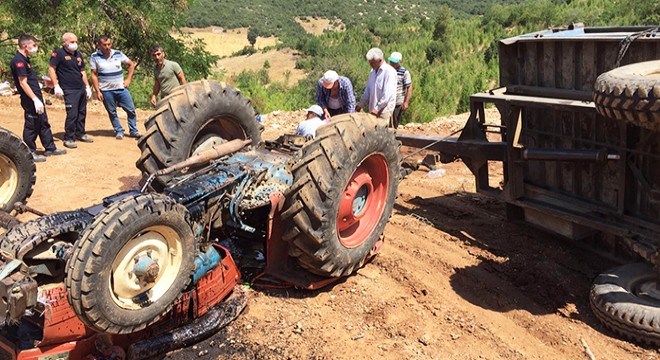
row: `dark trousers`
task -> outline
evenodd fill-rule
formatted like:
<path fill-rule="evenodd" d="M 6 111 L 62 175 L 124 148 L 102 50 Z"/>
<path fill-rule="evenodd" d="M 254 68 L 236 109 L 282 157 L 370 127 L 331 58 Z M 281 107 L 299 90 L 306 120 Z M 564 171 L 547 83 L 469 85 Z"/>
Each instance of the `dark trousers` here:
<path fill-rule="evenodd" d="M 327 108 L 328 111 L 331 117 L 345 113 L 342 108 L 336 109 Z"/>
<path fill-rule="evenodd" d="M 31 151 L 36 151 L 36 140 L 38 136 L 42 145 L 46 151 L 54 151 L 56 148 L 45 108 L 43 114 L 39 115 L 36 112 L 33 101 L 26 97 L 21 96 L 21 105 L 24 110 L 24 120 L 23 139 Z M 37 95 L 43 104 L 43 99 L 38 93 Z"/>
<path fill-rule="evenodd" d="M 75 140 L 85 135 L 86 107 L 87 104 L 86 91 L 83 87 L 83 89 L 63 89 L 66 114 L 64 140 Z"/>
<path fill-rule="evenodd" d="M 402 105 L 396 105 L 393 113 L 392 120 L 392 127 L 396 129 L 399 125 L 401 121 L 403 114 Z"/>

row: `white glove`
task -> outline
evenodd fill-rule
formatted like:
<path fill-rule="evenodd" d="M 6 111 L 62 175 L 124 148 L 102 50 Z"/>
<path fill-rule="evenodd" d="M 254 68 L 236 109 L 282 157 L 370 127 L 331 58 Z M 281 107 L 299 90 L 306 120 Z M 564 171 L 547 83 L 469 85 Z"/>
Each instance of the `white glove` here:
<path fill-rule="evenodd" d="M 87 86 L 86 89 L 86 97 L 88 100 L 91 99 L 92 93 L 92 91 L 90 87 L 91 86 Z"/>
<path fill-rule="evenodd" d="M 54 90 L 54 95 L 59 98 L 62 98 L 64 95 L 62 88 L 58 85 L 55 85 Z"/>
<path fill-rule="evenodd" d="M 36 113 L 39 114 L 39 115 L 44 113 L 44 106 L 42 102 L 40 101 L 38 97 L 35 97 L 31 100 L 33 100 L 35 107 Z"/>

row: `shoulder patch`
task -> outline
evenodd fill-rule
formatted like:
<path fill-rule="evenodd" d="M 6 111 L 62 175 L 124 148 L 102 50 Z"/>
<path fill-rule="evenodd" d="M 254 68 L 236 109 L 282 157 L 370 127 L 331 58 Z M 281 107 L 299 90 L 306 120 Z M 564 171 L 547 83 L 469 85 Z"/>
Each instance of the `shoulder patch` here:
<path fill-rule="evenodd" d="M 23 68 L 25 67 L 25 63 L 23 62 L 17 62 L 16 65 L 17 68 Z"/>
<path fill-rule="evenodd" d="M 56 56 L 57 58 L 57 53 L 55 52 L 54 51 L 51 55 L 51 57 L 55 58 Z"/>

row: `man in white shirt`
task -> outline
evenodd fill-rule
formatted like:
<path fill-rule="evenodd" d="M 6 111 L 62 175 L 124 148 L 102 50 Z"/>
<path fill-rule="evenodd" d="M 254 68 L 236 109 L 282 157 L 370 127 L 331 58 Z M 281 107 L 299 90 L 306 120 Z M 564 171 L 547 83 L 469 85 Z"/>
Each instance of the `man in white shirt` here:
<path fill-rule="evenodd" d="M 392 114 L 395 108 L 396 102 L 397 74 L 395 69 L 384 61 L 383 56 L 383 52 L 378 48 L 372 48 L 367 52 L 366 57 L 372 69 L 368 78 L 365 90 L 361 99 L 356 107 L 356 111 L 360 112 L 363 107 L 368 105 L 368 111 L 372 114 L 384 120 L 391 126 L 391 122 Z"/>
<path fill-rule="evenodd" d="M 324 113 L 323 109 L 318 105 L 313 105 L 307 110 L 306 120 L 302 121 L 297 128 L 296 135 L 300 135 L 305 137 L 310 136 L 315 139 L 317 128 L 327 123 L 320 117 L 323 117 Z"/>

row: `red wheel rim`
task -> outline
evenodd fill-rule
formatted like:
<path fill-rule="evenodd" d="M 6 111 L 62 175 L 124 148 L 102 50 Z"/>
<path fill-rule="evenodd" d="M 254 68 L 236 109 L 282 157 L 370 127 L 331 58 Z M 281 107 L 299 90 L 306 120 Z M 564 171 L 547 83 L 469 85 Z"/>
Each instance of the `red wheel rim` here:
<path fill-rule="evenodd" d="M 342 195 L 337 216 L 337 227 L 339 240 L 342 245 L 348 248 L 353 248 L 362 244 L 372 233 L 382 216 L 387 200 L 389 189 L 389 168 L 386 160 L 382 154 L 373 154 L 364 160 L 352 175 Z"/>

